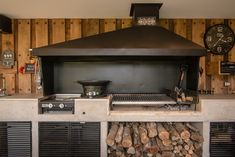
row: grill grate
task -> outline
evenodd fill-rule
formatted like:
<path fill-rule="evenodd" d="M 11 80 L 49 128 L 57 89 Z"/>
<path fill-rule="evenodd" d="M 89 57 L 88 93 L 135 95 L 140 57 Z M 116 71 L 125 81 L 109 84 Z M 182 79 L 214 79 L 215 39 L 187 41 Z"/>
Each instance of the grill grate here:
<path fill-rule="evenodd" d="M 176 102 L 171 98 L 164 94 L 113 94 L 112 103 L 115 104 L 148 104 L 176 104 Z"/>
<path fill-rule="evenodd" d="M 212 122 L 210 128 L 210 156 L 213 157 L 233 157 L 235 156 L 235 152 L 234 148 L 235 144 L 235 122 Z"/>

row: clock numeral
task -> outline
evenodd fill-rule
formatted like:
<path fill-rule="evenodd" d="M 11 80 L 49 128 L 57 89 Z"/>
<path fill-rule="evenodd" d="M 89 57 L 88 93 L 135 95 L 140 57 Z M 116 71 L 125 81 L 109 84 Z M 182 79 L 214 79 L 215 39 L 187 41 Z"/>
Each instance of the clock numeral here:
<path fill-rule="evenodd" d="M 221 46 L 219 46 L 215 49 L 217 49 L 217 52 L 221 53 L 223 49 Z"/>
<path fill-rule="evenodd" d="M 224 37 L 223 33 L 218 33 L 215 35 L 219 38 Z"/>
<path fill-rule="evenodd" d="M 212 40 L 212 36 L 207 36 L 206 40 L 209 42 L 213 41 Z"/>
<path fill-rule="evenodd" d="M 231 37 L 227 37 L 227 42 L 232 42 L 233 38 Z"/>
<path fill-rule="evenodd" d="M 217 27 L 217 31 L 219 32 L 223 32 L 223 27 Z"/>

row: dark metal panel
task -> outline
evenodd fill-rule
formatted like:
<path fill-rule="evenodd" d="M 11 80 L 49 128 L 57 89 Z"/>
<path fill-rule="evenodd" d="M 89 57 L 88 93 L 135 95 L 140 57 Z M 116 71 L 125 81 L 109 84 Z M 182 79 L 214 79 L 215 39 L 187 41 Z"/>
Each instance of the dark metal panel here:
<path fill-rule="evenodd" d="M 69 131 L 69 125 L 71 125 L 67 122 L 40 122 L 39 125 L 39 156 L 42 157 L 68 157 L 70 156 L 69 151 L 69 142 L 70 138 Z"/>
<path fill-rule="evenodd" d="M 132 3 L 130 12 L 130 16 L 139 17 L 154 17 L 154 16 L 158 18 L 159 18 L 159 9 L 161 8 L 162 4 L 163 3 Z"/>
<path fill-rule="evenodd" d="M 186 79 L 184 80 L 183 87 L 192 90 L 197 91 L 198 78 L 198 59 L 193 57 L 191 58 L 183 58 L 172 60 L 168 56 L 168 58 L 157 60 L 125 60 L 97 61 L 83 61 L 59 62 L 55 64 L 54 77 L 54 93 L 82 93 L 82 85 L 75 83 L 79 80 L 110 80 L 111 82 L 108 86 L 108 93 L 162 93 L 166 89 L 173 89 L 177 84 L 179 77 L 181 64 L 188 64 L 189 68 Z"/>
<path fill-rule="evenodd" d="M 95 157 L 99 157 L 100 155 L 100 123 L 96 122 L 81 123 L 77 122 L 40 122 L 39 125 L 39 156 L 42 157 Z"/>
<path fill-rule="evenodd" d="M 7 123 L 1 122 L 0 125 L 0 157 L 4 157 L 4 156 L 6 157 L 8 152 L 7 141 Z"/>
<path fill-rule="evenodd" d="M 71 157 L 99 157 L 100 155 L 100 123 L 98 122 L 88 122 L 86 123 L 71 123 Z"/>
<path fill-rule="evenodd" d="M 235 156 L 235 152 L 234 148 L 235 144 L 235 122 L 212 122 L 210 125 L 210 157 L 233 157 Z"/>
<path fill-rule="evenodd" d="M 37 56 L 202 56 L 206 55 L 206 49 L 196 44 L 191 41 L 180 36 L 166 29 L 159 26 L 135 26 L 129 28 L 121 29 L 116 31 L 104 33 L 83 38 L 64 42 L 39 48 L 33 49 L 33 54 Z"/>
<path fill-rule="evenodd" d="M 0 15 L 0 32 L 7 33 L 12 33 L 12 24 L 11 19 L 3 15 Z"/>
<path fill-rule="evenodd" d="M 3 157 L 20 157 L 18 156 L 27 157 L 31 157 L 32 153 L 32 149 L 31 126 L 31 122 L 1 122 L 0 125 L 0 156 Z"/>

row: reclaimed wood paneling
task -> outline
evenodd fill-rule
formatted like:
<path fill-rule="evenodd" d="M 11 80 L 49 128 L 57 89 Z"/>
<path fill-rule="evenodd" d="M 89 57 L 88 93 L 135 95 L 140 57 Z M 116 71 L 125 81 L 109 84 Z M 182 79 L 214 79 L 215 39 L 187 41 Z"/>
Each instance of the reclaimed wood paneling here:
<path fill-rule="evenodd" d="M 108 32 L 116 30 L 116 19 L 104 19 L 104 31 L 102 32 Z"/>
<path fill-rule="evenodd" d="M 70 19 L 69 22 L 69 26 L 70 26 L 68 31 L 69 37 L 68 41 L 69 40 L 73 40 L 74 39 L 81 38 L 82 36 L 82 20 L 80 19 Z"/>
<path fill-rule="evenodd" d="M 121 22 L 121 28 L 127 28 L 132 26 L 132 19 L 122 19 Z"/>
<path fill-rule="evenodd" d="M 27 63 L 30 62 L 30 54 L 29 50 L 31 45 L 31 21 L 26 19 L 22 20 L 18 20 L 18 36 L 17 40 L 18 48 L 18 68 L 24 67 L 26 62 Z M 19 93 L 25 94 L 30 93 L 31 93 L 31 74 L 18 73 L 18 77 Z"/>
<path fill-rule="evenodd" d="M 194 19 L 196 20 L 192 20 L 192 41 L 202 46 L 204 46 L 203 38 L 205 31 L 205 20 L 203 19 Z M 199 89 L 201 90 L 205 90 L 207 89 L 205 79 L 206 81 L 206 64 L 205 66 L 206 62 L 205 57 L 201 57 L 200 60 L 200 67 L 201 71 L 200 69 L 199 85 Z"/>
<path fill-rule="evenodd" d="M 178 20 L 174 20 L 174 32 L 179 35 L 185 38 L 187 38 L 187 29 L 186 20 L 184 19 L 176 19 Z"/>
<path fill-rule="evenodd" d="M 53 44 L 65 41 L 65 19 L 54 19 L 50 20 L 50 43 Z"/>
<path fill-rule="evenodd" d="M 85 37 L 97 34 L 99 34 L 99 19 L 85 19 L 83 20 L 82 21 L 82 37 Z"/>

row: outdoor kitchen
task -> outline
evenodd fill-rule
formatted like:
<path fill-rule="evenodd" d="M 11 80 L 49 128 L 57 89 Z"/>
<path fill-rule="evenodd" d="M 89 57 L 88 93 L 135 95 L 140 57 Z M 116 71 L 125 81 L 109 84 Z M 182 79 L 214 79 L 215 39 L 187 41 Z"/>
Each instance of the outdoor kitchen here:
<path fill-rule="evenodd" d="M 229 17 L 219 18 L 162 18 L 161 9 L 165 14 L 168 4 L 156 2 L 143 3 L 132 1 L 128 7 L 128 16 L 124 18 L 51 18 L 30 18 L 26 19 L 16 18 L 10 18 L 4 15 L 0 15 L 0 50 L 1 54 L 0 67 L 0 157 L 99 157 L 225 157 L 234 157 L 235 131 L 235 86 L 234 82 L 235 64 L 235 51 L 233 47 L 235 40 L 235 20 Z"/>

